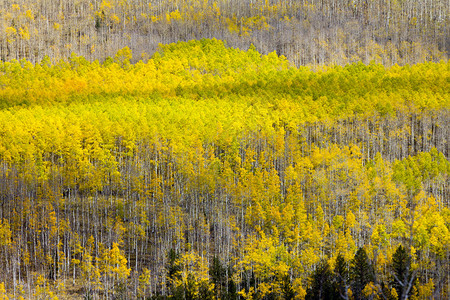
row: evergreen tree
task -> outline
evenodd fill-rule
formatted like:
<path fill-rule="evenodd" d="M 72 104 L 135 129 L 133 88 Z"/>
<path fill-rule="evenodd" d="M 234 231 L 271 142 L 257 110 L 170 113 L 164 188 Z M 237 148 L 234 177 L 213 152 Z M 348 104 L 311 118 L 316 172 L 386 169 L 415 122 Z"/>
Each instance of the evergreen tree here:
<path fill-rule="evenodd" d="M 174 250 L 175 249 L 171 249 L 167 255 L 167 262 L 166 266 L 167 276 L 166 282 L 167 288 L 169 292 L 174 298 L 178 298 L 179 294 L 181 294 L 179 288 L 180 285 L 176 284 L 178 280 L 181 281 L 181 274 L 182 268 L 179 261 L 181 255 Z"/>
<path fill-rule="evenodd" d="M 393 256 L 392 262 L 393 274 L 393 280 L 392 284 L 396 291 L 398 295 L 399 299 L 407 299 L 411 292 L 415 277 L 415 274 L 411 273 L 411 258 L 406 251 L 406 249 L 400 244 Z"/>
<path fill-rule="evenodd" d="M 282 291 L 283 299 L 290 300 L 295 298 L 295 292 L 292 286 L 292 283 L 289 275 L 285 275 L 283 278 L 282 283 L 282 287 L 281 285 Z"/>
<path fill-rule="evenodd" d="M 327 262 L 321 262 L 316 268 L 312 275 L 312 279 L 311 284 L 307 291 L 305 299 L 308 300 L 320 300 L 337 299 L 333 287 L 333 274 Z"/>
<path fill-rule="evenodd" d="M 351 284 L 352 290 L 354 297 L 354 299 L 358 300 L 364 298 L 362 292 L 366 285 L 374 280 L 374 272 L 373 267 L 370 261 L 364 248 L 360 247 L 357 251 L 354 258 L 351 263 L 350 272 Z"/>
<path fill-rule="evenodd" d="M 222 265 L 218 257 L 214 256 L 213 259 L 212 263 L 210 266 L 209 271 L 209 275 L 213 284 L 214 284 L 214 292 L 216 296 L 216 297 L 221 298 L 222 294 L 223 294 L 226 287 L 227 281 L 226 270 Z"/>
<path fill-rule="evenodd" d="M 334 273 L 336 281 L 336 290 L 339 295 L 342 299 L 349 299 L 348 293 L 349 283 L 349 274 L 348 265 L 343 256 L 341 253 L 339 253 L 336 260 L 336 264 L 335 266 Z"/>
<path fill-rule="evenodd" d="M 237 291 L 236 282 L 235 284 L 234 280 L 230 277 L 227 284 L 227 291 L 224 295 L 223 299 L 231 300 L 235 300 L 239 298 Z"/>

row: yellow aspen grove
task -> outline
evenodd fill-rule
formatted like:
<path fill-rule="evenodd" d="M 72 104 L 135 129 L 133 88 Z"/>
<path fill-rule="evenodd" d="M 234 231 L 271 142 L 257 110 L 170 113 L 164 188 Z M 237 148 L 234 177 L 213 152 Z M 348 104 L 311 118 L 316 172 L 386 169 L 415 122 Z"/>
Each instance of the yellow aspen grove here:
<path fill-rule="evenodd" d="M 186 1 L 182 0 L 138 1 L 43 1 L 21 0 L 13 4 L 0 2 L 0 105 L 0 299 L 144 299 L 448 299 L 450 279 L 450 194 L 449 190 L 450 66 L 445 53 L 448 8 L 440 3 L 356 1 Z"/>

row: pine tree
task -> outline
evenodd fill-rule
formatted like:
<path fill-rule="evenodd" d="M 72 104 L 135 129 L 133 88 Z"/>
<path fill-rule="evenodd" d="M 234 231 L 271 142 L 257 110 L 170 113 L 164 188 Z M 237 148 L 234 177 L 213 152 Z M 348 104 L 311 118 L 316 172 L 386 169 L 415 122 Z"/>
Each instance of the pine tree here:
<path fill-rule="evenodd" d="M 336 281 L 336 288 L 337 292 L 342 299 L 349 299 L 348 291 L 349 287 L 349 274 L 348 265 L 343 256 L 341 253 L 339 253 L 336 260 L 336 264 L 335 266 L 334 273 Z"/>
<path fill-rule="evenodd" d="M 295 292 L 292 286 L 292 283 L 289 275 L 285 275 L 282 280 L 281 285 L 283 299 L 290 300 L 295 298 Z"/>
<path fill-rule="evenodd" d="M 393 275 L 393 279 L 392 286 L 396 289 L 398 296 L 399 300 L 407 299 L 411 292 L 414 283 L 415 277 L 415 273 L 411 271 L 411 258 L 408 254 L 405 248 L 400 244 L 393 256 L 392 261 Z"/>
<path fill-rule="evenodd" d="M 224 296 L 223 299 L 234 300 L 239 299 L 239 296 L 237 292 L 237 287 L 235 281 L 229 275 L 229 279 L 227 285 L 227 291 Z M 231 274 L 231 269 L 230 267 L 229 274 Z"/>
<path fill-rule="evenodd" d="M 366 285 L 374 280 L 374 272 L 372 264 L 370 262 L 366 252 L 361 246 L 357 251 L 354 258 L 351 263 L 350 272 L 351 284 L 353 295 L 356 300 L 364 299 L 362 292 Z"/>
<path fill-rule="evenodd" d="M 177 295 L 180 291 L 176 288 L 179 286 L 178 282 L 181 281 L 181 275 L 182 267 L 180 263 L 180 254 L 175 251 L 174 249 L 170 249 L 168 254 L 167 255 L 167 262 L 166 266 L 167 276 L 166 283 L 168 291 L 173 295 Z"/>
<path fill-rule="evenodd" d="M 214 256 L 213 259 L 211 266 L 210 264 L 209 275 L 214 286 L 214 290 L 216 297 L 221 298 L 221 296 L 226 288 L 227 279 L 226 274 L 226 270 L 222 265 L 218 257 Z"/>
<path fill-rule="evenodd" d="M 316 269 L 312 275 L 312 281 L 310 286 L 307 291 L 305 299 L 308 300 L 326 300 L 337 299 L 333 287 L 333 274 L 327 262 L 321 262 L 316 268 Z"/>

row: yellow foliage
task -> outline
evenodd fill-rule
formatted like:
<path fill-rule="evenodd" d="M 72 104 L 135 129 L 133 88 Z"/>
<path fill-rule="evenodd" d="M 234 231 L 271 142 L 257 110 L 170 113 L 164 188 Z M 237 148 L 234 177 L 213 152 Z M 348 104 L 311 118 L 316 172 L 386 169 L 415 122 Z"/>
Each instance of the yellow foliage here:
<path fill-rule="evenodd" d="M 113 23 L 115 24 L 119 24 L 120 22 L 120 20 L 118 16 L 114 14 L 110 17 L 110 18 Z"/>
<path fill-rule="evenodd" d="M 172 20 L 177 20 L 175 21 L 182 20 L 182 15 L 181 15 L 179 10 L 176 10 L 166 14 L 166 21 L 169 23 L 171 23 Z"/>
<path fill-rule="evenodd" d="M 435 286 L 433 280 L 434 279 L 429 279 L 429 280 L 426 284 L 418 286 L 418 293 L 417 298 L 420 299 L 427 299 L 432 297 L 433 295 L 434 290 Z"/>
<path fill-rule="evenodd" d="M 356 224 L 356 218 L 352 211 L 349 211 L 347 214 L 345 224 L 347 228 L 352 229 Z"/>
<path fill-rule="evenodd" d="M 0 300 L 8 300 L 9 298 L 6 291 L 4 282 L 1 282 L 0 285 Z"/>
<path fill-rule="evenodd" d="M 17 30 L 13 27 L 7 27 L 5 31 L 7 38 L 7 42 L 10 43 L 14 42 L 15 40 L 14 38 L 17 32 Z"/>
<path fill-rule="evenodd" d="M 34 16 L 32 11 L 29 9 L 27 11 L 26 9 L 26 14 L 25 14 L 27 18 L 31 21 L 35 20 L 34 19 Z"/>
<path fill-rule="evenodd" d="M 250 300 L 254 299 L 255 290 L 253 286 L 249 288 L 248 292 L 245 291 L 245 289 L 242 289 L 242 290 L 238 292 L 238 296 L 239 295 L 244 299 Z"/>
<path fill-rule="evenodd" d="M 294 278 L 293 288 L 301 300 L 307 295 L 303 284 L 321 258 L 334 264 L 335 254 L 341 253 L 348 262 L 364 239 L 370 256 L 377 254 L 378 273 L 384 274 L 392 259 L 393 246 L 404 241 L 411 242 L 412 269 L 421 271 L 433 265 L 436 259 L 444 259 L 450 243 L 448 227 L 450 215 L 440 194 L 448 178 L 448 159 L 434 150 L 395 162 L 385 158 L 387 148 L 401 145 L 398 151 L 410 151 L 402 145 L 408 138 L 412 127 L 398 128 L 382 136 L 388 125 L 411 124 L 417 104 L 433 116 L 421 115 L 421 124 L 444 117 L 441 109 L 448 107 L 448 62 L 387 69 L 381 66 L 356 64 L 343 68 L 331 67 L 315 72 L 305 68 L 296 68 L 274 53 L 262 55 L 252 47 L 249 51 L 227 48 L 225 43 L 215 40 L 202 40 L 161 46 L 153 57 L 133 64 L 131 48 L 122 48 L 114 57 L 103 62 L 89 62 L 83 57 L 72 54 L 68 60 L 52 63 L 50 57 L 35 65 L 25 61 L 0 62 L 0 94 L 2 109 L 0 113 L 0 169 L 5 197 L 10 197 L 21 211 L 5 211 L 0 222 L 0 242 L 2 255 L 16 255 L 24 271 L 58 265 L 61 276 L 71 275 L 82 280 L 84 289 L 107 293 L 114 283 L 126 285 L 130 277 L 135 278 L 138 292 L 147 298 L 162 271 L 145 269 L 132 275 L 124 248 L 131 257 L 145 255 L 171 247 L 180 249 L 180 277 L 174 284 L 181 287 L 190 284 L 191 293 L 198 296 L 200 286 L 212 291 L 207 259 L 213 250 L 226 257 L 234 268 L 236 284 L 244 272 L 252 272 L 260 290 L 241 291 L 242 296 L 249 298 L 279 293 L 286 275 Z M 230 19 L 238 34 L 265 26 L 263 18 Z M 430 104 L 421 100 L 427 94 L 415 94 L 405 87 L 412 83 L 436 96 Z M 116 16 L 117 2 L 102 1 L 107 17 Z M 50 295 L 49 282 L 39 278 L 36 291 Z M 431 281 L 417 290 L 419 295 L 429 295 L 433 287 Z M 181 6 L 167 17 L 171 20 L 180 20 L 177 11 L 185 19 Z M 382 140 L 384 154 L 375 154 L 374 145 Z M 369 283 L 363 292 L 372 297 L 376 287 Z M 352 134 L 365 141 L 347 146 Z M 90 48 L 90 35 L 81 35 L 80 40 Z M 14 39 L 18 35 L 15 27 L 9 27 L 9 36 Z M 22 38 L 28 29 L 23 25 L 16 25 Z M 412 227 L 413 239 L 408 239 Z"/>
<path fill-rule="evenodd" d="M 42 275 L 38 275 L 35 284 L 35 292 L 33 296 L 38 299 L 43 299 L 58 300 L 58 297 L 55 292 L 51 288 L 51 283 Z"/>
<path fill-rule="evenodd" d="M 391 291 L 391 295 L 393 299 L 398 299 L 398 294 L 395 288 L 392 288 Z"/>
<path fill-rule="evenodd" d="M 146 290 L 150 288 L 151 288 L 151 281 L 150 283 L 151 277 L 150 269 L 144 268 L 141 275 L 140 275 L 138 279 L 139 281 L 138 293 L 138 297 L 145 297 L 146 295 Z"/>
<path fill-rule="evenodd" d="M 29 40 L 30 38 L 30 34 L 27 26 L 23 27 L 25 28 L 20 27 L 19 30 L 19 34 L 21 38 L 25 40 Z"/>
<path fill-rule="evenodd" d="M 378 289 L 373 282 L 369 282 L 364 288 L 362 292 L 363 295 L 368 298 L 372 297 L 377 294 Z"/>
<path fill-rule="evenodd" d="M 6 219 L 0 219 L 0 246 L 7 246 L 11 245 L 12 240 L 12 233 L 10 227 L 9 221 Z"/>
<path fill-rule="evenodd" d="M 302 283 L 300 278 L 298 278 L 294 280 L 293 285 L 293 290 L 294 290 L 296 295 L 295 298 L 296 299 L 301 300 L 305 299 L 306 293 L 306 289 L 303 288 Z"/>
<path fill-rule="evenodd" d="M 118 243 L 113 243 L 112 249 L 105 249 L 102 257 L 101 258 L 100 263 L 103 267 L 102 268 L 102 272 L 107 276 L 111 276 L 116 278 L 119 280 L 124 280 L 130 275 L 131 269 L 127 268 L 127 260 L 119 248 Z"/>

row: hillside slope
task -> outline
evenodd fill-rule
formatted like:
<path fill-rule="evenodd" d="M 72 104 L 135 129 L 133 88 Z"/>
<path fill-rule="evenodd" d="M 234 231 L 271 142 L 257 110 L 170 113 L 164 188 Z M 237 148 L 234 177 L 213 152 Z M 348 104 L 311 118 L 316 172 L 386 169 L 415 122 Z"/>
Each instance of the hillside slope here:
<path fill-rule="evenodd" d="M 70 60 L 52 64 L 49 59 L 35 65 L 25 61 L 0 63 L 0 270 L 0 292 L 12 298 L 63 298 L 126 299 L 170 296 L 175 299 L 277 299 L 308 298 L 321 292 L 336 295 L 349 291 L 362 299 L 378 296 L 448 299 L 450 247 L 449 132 L 450 67 L 448 62 L 386 67 L 378 64 L 325 67 L 316 71 L 297 66 L 273 53 L 262 55 L 252 47 L 247 51 L 230 48 L 218 39 L 163 45 L 152 58 L 132 64 L 131 49 L 124 48 L 102 64 L 72 54 Z M 358 275 L 357 268 L 368 271 Z"/>

